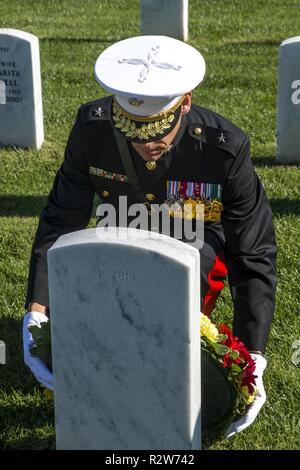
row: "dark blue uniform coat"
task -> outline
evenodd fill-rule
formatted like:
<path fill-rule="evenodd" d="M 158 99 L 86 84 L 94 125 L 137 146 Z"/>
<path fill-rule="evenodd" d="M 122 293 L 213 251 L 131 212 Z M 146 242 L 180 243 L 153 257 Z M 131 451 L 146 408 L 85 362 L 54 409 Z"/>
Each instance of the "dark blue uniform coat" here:
<path fill-rule="evenodd" d="M 167 198 L 167 181 L 179 181 L 221 184 L 223 211 L 219 222 L 205 222 L 205 233 L 213 233 L 224 244 L 229 283 L 234 305 L 234 331 L 250 350 L 264 351 L 267 342 L 274 309 L 276 279 L 275 274 L 276 245 L 272 221 L 272 213 L 263 188 L 250 159 L 248 138 L 239 128 L 212 111 L 193 105 L 190 112 L 183 117 L 180 129 L 174 140 L 172 151 L 161 158 L 154 171 L 147 170 L 144 162 L 131 147 L 132 156 L 143 193 L 155 195 L 153 203 L 162 204 Z M 47 250 L 59 236 L 65 233 L 86 228 L 90 220 L 95 191 L 106 202 L 117 206 L 119 195 L 126 195 L 129 204 L 138 202 L 130 183 L 102 176 L 104 169 L 110 174 L 126 175 L 117 146 L 111 121 L 111 96 L 81 106 L 66 146 L 64 161 L 58 171 L 46 206 L 42 212 L 32 252 L 26 306 L 32 301 L 48 306 Z"/>

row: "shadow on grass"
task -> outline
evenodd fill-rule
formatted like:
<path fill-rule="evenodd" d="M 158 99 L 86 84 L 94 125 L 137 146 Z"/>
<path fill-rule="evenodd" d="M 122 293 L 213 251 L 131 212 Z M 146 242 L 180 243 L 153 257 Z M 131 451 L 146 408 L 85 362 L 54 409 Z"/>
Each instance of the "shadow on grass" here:
<path fill-rule="evenodd" d="M 218 443 L 222 442 L 223 439 L 224 441 L 224 435 L 221 430 L 217 430 L 215 431 L 203 431 L 202 434 L 202 450 L 209 450 L 211 446 L 215 445 Z"/>
<path fill-rule="evenodd" d="M 264 166 L 271 167 L 275 167 L 279 165 L 276 161 L 274 157 L 258 156 L 253 156 L 251 159 L 254 166 L 257 167 L 266 167 Z"/>
<path fill-rule="evenodd" d="M 0 197 L 0 217 L 12 217 L 16 216 L 23 217 L 32 217 L 39 216 L 41 210 L 46 206 L 47 196 L 20 196 L 8 195 Z M 285 198 L 283 199 L 269 199 L 274 215 L 284 216 L 285 215 L 300 215 L 300 201 L 298 200 Z M 94 204 L 98 205 L 97 199 L 95 198 Z"/>
<path fill-rule="evenodd" d="M 19 450 L 17 451 L 26 450 L 56 450 L 55 437 L 53 434 L 53 437 L 32 437 L 22 438 L 10 439 L 9 442 L 5 442 L 5 440 L 0 438 L 0 450 Z"/>
<path fill-rule="evenodd" d="M 265 39 L 261 38 L 263 39 L 254 39 L 250 40 L 246 39 L 245 40 L 241 39 L 232 41 L 226 41 L 226 46 L 239 46 L 237 45 L 246 46 L 263 46 L 261 47 L 270 46 L 279 46 L 281 42 L 281 40 L 273 39 Z M 224 46 L 221 47 L 224 48 Z"/>
<path fill-rule="evenodd" d="M 300 163 L 293 163 L 289 164 L 285 163 L 280 163 L 276 161 L 275 157 L 269 156 L 270 157 L 264 156 L 253 156 L 251 159 L 255 167 L 282 167 L 286 166 L 289 167 L 291 166 L 300 167 Z"/>
<path fill-rule="evenodd" d="M 292 200 L 285 198 L 287 199 L 269 199 L 273 214 L 276 216 L 296 215 L 300 215 L 300 200 Z"/>
<path fill-rule="evenodd" d="M 0 196 L 0 217 L 13 217 L 17 216 L 22 217 L 32 217 L 39 216 L 42 210 L 46 206 L 48 195 L 44 196 L 36 196 L 30 195 L 26 196 L 10 195 L 6 195 L 4 196 Z M 93 214 L 95 213 L 96 209 L 99 204 L 99 198 L 97 194 L 95 194 L 93 205 Z"/>
<path fill-rule="evenodd" d="M 7 401 L 14 404 L 10 406 L 0 406 L 0 411 L 1 421 L 4 425 L 1 430 L 2 431 L 10 425 L 12 427 L 21 426 L 25 428 L 32 428 L 36 427 L 39 428 L 48 425 L 54 425 L 54 406 L 53 401 L 46 398 L 47 397 L 42 396 L 35 400 L 36 396 L 22 395 L 17 400 L 17 392 L 15 392 L 14 396 Z"/>
<path fill-rule="evenodd" d="M 41 211 L 46 204 L 47 196 L 25 196 L 7 195 L 0 197 L 0 216 L 5 217 L 16 216 L 20 216 L 33 217 L 39 215 Z"/>
<path fill-rule="evenodd" d="M 46 398 L 37 403 L 32 400 L 24 399 L 23 403 L 18 403 L 15 399 L 11 405 L 10 403 L 0 406 L 1 431 L 0 440 L 0 449 L 5 450 L 12 449 L 16 450 L 29 449 L 55 449 L 54 413 L 53 405 Z M 47 435 L 40 435 L 42 433 Z"/>
<path fill-rule="evenodd" d="M 38 384 L 30 370 L 24 363 L 23 356 L 22 329 L 22 320 L 4 316 L 0 316 L 0 338 L 5 344 L 5 364 L 0 364 L 0 390 L 10 395 L 14 389 L 22 393 L 32 393 Z"/>
<path fill-rule="evenodd" d="M 0 434 L 0 449 L 51 449 L 54 445 L 54 438 L 48 431 L 54 428 L 54 411 L 53 402 L 49 400 L 43 395 L 42 390 L 39 394 L 39 385 L 30 370 L 23 362 L 22 327 L 22 319 L 15 319 L 10 317 L 0 316 L 0 339 L 5 342 L 6 356 L 5 364 L 0 364 L 0 421 L 1 425 Z M 45 427 L 48 435 L 45 437 L 40 434 L 45 433 Z"/>
<path fill-rule="evenodd" d="M 127 37 L 109 38 L 83 38 L 61 37 L 57 36 L 59 37 L 41 37 L 40 36 L 39 41 L 46 42 L 50 42 L 59 43 L 63 42 L 68 43 L 113 43 L 123 40 L 128 38 Z"/>

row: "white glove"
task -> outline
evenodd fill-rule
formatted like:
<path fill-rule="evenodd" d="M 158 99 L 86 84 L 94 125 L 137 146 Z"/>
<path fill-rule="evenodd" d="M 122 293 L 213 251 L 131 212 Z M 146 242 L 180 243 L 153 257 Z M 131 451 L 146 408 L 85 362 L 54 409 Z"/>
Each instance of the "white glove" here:
<path fill-rule="evenodd" d="M 36 325 L 40 327 L 41 323 L 48 321 L 48 317 L 40 312 L 31 311 L 24 316 L 23 323 L 23 340 L 24 360 L 25 364 L 29 367 L 34 375 L 38 381 L 48 389 L 53 390 L 53 374 L 48 368 L 39 358 L 32 356 L 29 347 L 34 343 L 32 335 L 28 329 L 28 326 L 32 325 Z"/>
<path fill-rule="evenodd" d="M 256 396 L 253 402 L 244 416 L 230 425 L 225 432 L 227 439 L 237 433 L 241 432 L 254 422 L 258 414 L 266 400 L 266 395 L 263 384 L 262 377 L 267 364 L 266 359 L 262 355 L 251 353 L 250 355 L 256 364 L 256 368 L 253 374 L 257 376 L 256 380 Z"/>

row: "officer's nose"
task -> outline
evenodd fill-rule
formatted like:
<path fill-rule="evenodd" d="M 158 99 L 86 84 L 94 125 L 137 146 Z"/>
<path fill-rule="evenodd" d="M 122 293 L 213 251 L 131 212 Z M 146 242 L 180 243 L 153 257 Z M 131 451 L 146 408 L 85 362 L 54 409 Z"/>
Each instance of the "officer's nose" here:
<path fill-rule="evenodd" d="M 145 143 L 144 146 L 145 149 L 150 150 L 153 148 L 154 144 L 154 142 L 147 142 L 149 143 Z"/>
<path fill-rule="evenodd" d="M 143 145 L 145 150 L 151 151 L 152 150 L 156 149 L 157 147 L 157 142 L 149 142 L 147 143 L 146 143 Z"/>

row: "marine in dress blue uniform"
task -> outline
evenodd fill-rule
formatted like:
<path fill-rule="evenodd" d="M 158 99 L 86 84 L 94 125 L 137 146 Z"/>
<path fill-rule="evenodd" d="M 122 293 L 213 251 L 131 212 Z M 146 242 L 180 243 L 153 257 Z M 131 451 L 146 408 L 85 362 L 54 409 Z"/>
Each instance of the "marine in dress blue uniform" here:
<path fill-rule="evenodd" d="M 205 220 L 204 245 L 201 251 L 202 270 L 201 277 L 201 298 L 203 310 L 208 314 L 213 309 L 217 295 L 222 286 L 222 279 L 227 271 L 234 311 L 233 330 L 252 352 L 264 354 L 267 343 L 274 310 L 276 278 L 275 270 L 276 248 L 271 210 L 263 186 L 254 169 L 250 157 L 249 139 L 243 131 L 223 117 L 208 109 L 192 104 L 188 112 L 182 112 L 184 100 L 203 79 L 205 71 L 205 63 L 201 54 L 190 46 L 174 39 L 158 36 L 143 36 L 122 41 L 106 49 L 98 58 L 95 68 L 96 80 L 112 95 L 80 106 L 68 140 L 62 165 L 58 171 L 46 206 L 41 213 L 31 257 L 26 307 L 35 302 L 49 308 L 47 265 L 47 251 L 60 235 L 86 228 L 91 218 L 94 194 L 98 193 L 102 202 L 112 204 L 118 212 L 119 195 L 127 196 L 129 205 L 140 202 L 126 172 L 116 139 L 116 132 L 124 139 L 147 205 L 177 202 L 182 208 L 188 200 L 192 208 L 192 217 L 196 218 L 197 205 L 203 206 Z M 139 153 L 137 144 L 159 142 L 175 130 L 176 134 L 160 158 L 146 161 Z M 180 216 L 174 210 L 170 210 L 170 217 Z"/>

